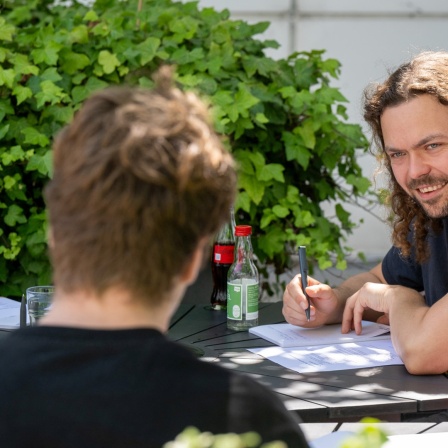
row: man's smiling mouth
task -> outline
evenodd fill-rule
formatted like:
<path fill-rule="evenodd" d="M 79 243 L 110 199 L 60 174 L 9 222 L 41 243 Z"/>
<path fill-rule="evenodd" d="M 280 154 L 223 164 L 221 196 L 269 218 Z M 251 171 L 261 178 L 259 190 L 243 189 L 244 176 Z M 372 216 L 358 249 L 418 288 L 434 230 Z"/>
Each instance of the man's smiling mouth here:
<path fill-rule="evenodd" d="M 435 191 L 444 187 L 445 184 L 437 184 L 437 185 L 421 187 L 422 188 L 417 188 L 418 191 L 422 193 L 427 193 Z"/>

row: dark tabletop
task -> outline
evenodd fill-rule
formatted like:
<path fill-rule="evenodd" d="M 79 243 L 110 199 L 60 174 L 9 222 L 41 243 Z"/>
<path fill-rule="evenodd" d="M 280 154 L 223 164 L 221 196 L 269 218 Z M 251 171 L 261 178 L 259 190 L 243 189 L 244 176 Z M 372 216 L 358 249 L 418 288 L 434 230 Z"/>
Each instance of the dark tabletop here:
<path fill-rule="evenodd" d="M 222 366 L 248 375 L 275 391 L 284 402 L 287 408 L 298 413 L 305 423 L 326 422 L 330 424 L 344 422 L 356 422 L 365 416 L 375 417 L 391 422 L 405 421 L 423 417 L 448 408 L 448 379 L 443 375 L 428 375 L 420 376 L 410 375 L 402 365 L 313 373 L 297 373 L 260 356 L 249 352 L 248 348 L 271 346 L 274 345 L 247 332 L 234 332 L 226 328 L 226 311 L 213 311 L 206 305 L 197 305 L 183 303 L 176 312 L 171 321 L 168 337 L 185 345 L 206 362 L 214 362 Z M 281 312 L 282 302 L 260 304 L 259 325 L 285 322 Z M 0 337 L 6 336 L 8 332 L 0 330 Z"/>
<path fill-rule="evenodd" d="M 247 332 L 234 332 L 226 328 L 226 313 L 222 311 L 213 311 L 206 305 L 196 305 L 182 304 L 173 317 L 168 335 L 172 339 L 186 345 L 205 361 L 213 362 L 248 375 L 275 391 L 284 402 L 287 408 L 298 413 L 304 422 L 357 421 L 366 416 L 375 417 L 390 421 L 399 421 L 432 413 L 448 408 L 448 379 L 443 375 L 411 376 L 402 365 L 302 374 L 285 368 L 247 350 L 249 348 L 272 346 L 272 344 Z M 281 302 L 260 304 L 259 325 L 284 322 L 281 310 Z"/>

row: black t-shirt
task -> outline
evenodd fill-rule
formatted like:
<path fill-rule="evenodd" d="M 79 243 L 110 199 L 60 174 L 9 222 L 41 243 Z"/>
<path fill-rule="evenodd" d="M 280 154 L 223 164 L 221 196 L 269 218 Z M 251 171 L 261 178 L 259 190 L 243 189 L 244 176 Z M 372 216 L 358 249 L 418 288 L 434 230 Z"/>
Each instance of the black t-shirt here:
<path fill-rule="evenodd" d="M 140 329 L 107 331 L 53 327 L 33 327 L 15 331 L 0 343 L 0 446 L 9 448 L 31 446 L 35 448 L 91 448 L 159 447 L 171 440 L 187 426 L 194 426 L 203 431 L 217 433 L 257 431 L 265 441 L 283 440 L 291 447 L 308 447 L 296 420 L 273 393 L 248 377 L 197 359 L 185 348 L 168 340 L 156 330 Z"/>
<path fill-rule="evenodd" d="M 414 257 L 405 258 L 401 256 L 400 252 L 396 247 L 392 247 L 386 255 L 382 263 L 382 269 L 383 275 L 388 284 L 405 286 L 425 293 L 425 300 L 428 306 L 432 305 L 446 294 L 448 293 L 448 219 L 442 219 L 443 227 L 441 232 L 436 234 L 432 233 L 428 235 L 428 241 L 430 252 L 429 260 L 422 264 L 417 263 Z"/>

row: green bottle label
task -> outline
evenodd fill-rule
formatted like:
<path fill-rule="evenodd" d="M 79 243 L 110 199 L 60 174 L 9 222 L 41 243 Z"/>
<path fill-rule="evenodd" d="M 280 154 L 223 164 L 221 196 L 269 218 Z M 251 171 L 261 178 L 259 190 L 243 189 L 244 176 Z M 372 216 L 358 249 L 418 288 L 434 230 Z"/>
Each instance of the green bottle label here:
<path fill-rule="evenodd" d="M 233 284 L 229 282 L 227 284 L 227 318 L 234 320 L 242 320 L 243 313 L 242 310 L 242 284 Z"/>
<path fill-rule="evenodd" d="M 243 281 L 239 280 L 236 282 L 227 282 L 227 317 L 232 320 L 236 320 L 240 321 L 244 319 L 250 320 L 258 318 L 259 283 L 254 280 L 243 279 Z"/>
<path fill-rule="evenodd" d="M 250 320 L 258 318 L 259 282 L 255 283 L 246 285 L 246 295 L 247 299 L 246 304 L 247 305 L 246 312 L 246 319 Z"/>

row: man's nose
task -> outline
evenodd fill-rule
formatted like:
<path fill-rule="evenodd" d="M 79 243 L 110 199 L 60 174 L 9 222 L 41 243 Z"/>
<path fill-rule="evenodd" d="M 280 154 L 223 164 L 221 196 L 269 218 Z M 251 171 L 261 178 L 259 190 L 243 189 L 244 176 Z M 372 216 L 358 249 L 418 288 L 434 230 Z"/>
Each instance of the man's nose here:
<path fill-rule="evenodd" d="M 425 160 L 425 158 L 418 154 L 409 154 L 409 171 L 408 173 L 410 178 L 415 179 L 427 174 L 431 171 L 431 167 Z"/>

